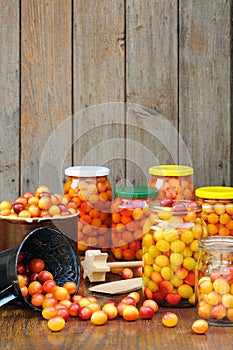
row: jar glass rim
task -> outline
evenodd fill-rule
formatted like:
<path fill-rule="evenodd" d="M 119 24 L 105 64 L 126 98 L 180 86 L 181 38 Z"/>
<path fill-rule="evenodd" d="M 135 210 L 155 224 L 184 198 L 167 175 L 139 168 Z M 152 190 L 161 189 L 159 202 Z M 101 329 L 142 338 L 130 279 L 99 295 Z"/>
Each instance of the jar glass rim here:
<path fill-rule="evenodd" d="M 233 249 L 233 237 L 231 236 L 209 236 L 207 237 L 206 237 L 199 239 L 198 244 L 199 248 L 205 249 L 208 250 L 218 250 Z"/>
<path fill-rule="evenodd" d="M 195 201 L 187 200 L 176 200 L 173 202 L 179 204 L 179 203 L 184 205 L 185 209 L 183 213 L 184 214 L 188 211 L 190 212 L 199 213 L 202 211 L 202 207 L 201 203 Z M 172 212 L 174 208 L 174 207 L 165 206 L 161 206 L 160 203 L 162 201 L 158 200 L 155 200 L 149 203 L 149 209 L 152 211 L 168 211 Z M 195 203 L 195 205 L 191 205 L 191 203 Z M 180 214 L 182 214 L 181 211 Z M 190 203 L 190 207 L 189 205 Z"/>

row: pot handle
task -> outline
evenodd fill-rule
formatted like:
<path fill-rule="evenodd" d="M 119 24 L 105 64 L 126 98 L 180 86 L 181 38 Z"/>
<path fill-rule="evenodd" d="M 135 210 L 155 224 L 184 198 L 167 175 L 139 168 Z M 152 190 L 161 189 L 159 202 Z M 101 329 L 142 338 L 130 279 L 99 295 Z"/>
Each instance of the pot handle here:
<path fill-rule="evenodd" d="M 8 287 L 2 291 L 1 290 L 0 297 L 0 307 L 17 298 L 17 297 L 12 291 L 12 285 Z"/>

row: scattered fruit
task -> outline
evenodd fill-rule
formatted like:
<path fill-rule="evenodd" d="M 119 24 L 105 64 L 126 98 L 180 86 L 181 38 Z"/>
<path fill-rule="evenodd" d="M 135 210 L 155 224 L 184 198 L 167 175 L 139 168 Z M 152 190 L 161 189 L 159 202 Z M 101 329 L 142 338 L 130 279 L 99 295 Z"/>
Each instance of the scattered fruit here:
<path fill-rule="evenodd" d="M 140 301 L 141 296 L 139 292 L 134 291 L 123 297 L 118 303 L 114 300 L 109 300 L 101 307 L 96 297 L 92 296 L 86 296 L 77 293 L 77 285 L 72 281 L 68 281 L 58 287 L 50 271 L 42 270 L 35 275 L 34 268 L 29 269 L 28 266 L 38 267 L 40 261 L 40 269 L 45 268 L 43 260 L 37 259 L 32 259 L 27 266 L 23 266 L 29 275 L 18 275 L 18 279 L 23 296 L 27 297 L 29 302 L 34 306 L 41 308 L 42 317 L 48 322 L 48 328 L 52 331 L 61 331 L 70 317 L 76 317 L 82 320 L 89 320 L 95 325 L 104 325 L 109 320 L 113 320 L 120 316 L 127 321 L 135 321 L 139 318 L 146 320 L 153 318 L 159 307 L 155 300 L 149 299 L 144 299 L 139 308 L 136 306 Z M 176 314 L 172 312 L 166 312 L 162 317 L 162 323 L 167 327 L 173 327 L 178 323 L 178 318 Z M 193 323 L 192 328 L 195 333 L 201 334 L 206 332 L 208 328 L 208 323 L 204 320 L 200 319 Z M 229 317 L 233 318 L 233 308 L 228 308 Z M 19 255 L 19 264 L 24 264 L 23 255 Z M 231 303 L 232 298 L 227 295 L 225 303 Z M 30 275 L 35 276 L 30 281 Z M 41 281 L 37 281 L 40 275 Z M 26 293 L 27 288 L 30 292 Z"/>
<path fill-rule="evenodd" d="M 122 315 L 125 320 L 128 321 L 136 321 L 134 320 L 138 319 L 139 315 L 139 311 L 136 306 L 130 305 L 126 305 L 123 309 Z"/>
<path fill-rule="evenodd" d="M 107 303 L 103 305 L 102 310 L 103 311 L 107 314 L 107 318 L 110 320 L 115 319 L 117 317 L 118 313 L 117 307 L 113 304 L 111 303 Z"/>
<path fill-rule="evenodd" d="M 123 279 L 129 279 L 133 278 L 133 270 L 129 268 L 123 268 L 121 271 L 121 275 Z"/>
<path fill-rule="evenodd" d="M 139 314 L 142 319 L 151 319 L 153 316 L 155 312 L 151 307 L 147 306 L 141 306 L 139 310 Z"/>
<path fill-rule="evenodd" d="M 79 312 L 79 315 L 82 320 L 86 320 L 90 319 L 92 315 L 92 310 L 88 307 L 90 306 L 85 306 L 81 307 L 81 308 Z"/>
<path fill-rule="evenodd" d="M 134 299 L 136 303 L 137 304 L 140 300 L 140 293 L 135 291 L 131 292 L 128 294 L 128 297 L 130 297 Z"/>
<path fill-rule="evenodd" d="M 48 326 L 50 330 L 54 331 L 58 331 L 62 330 L 65 326 L 65 321 L 63 317 L 58 315 L 53 317 L 48 320 Z"/>
<path fill-rule="evenodd" d="M 102 325 L 106 323 L 108 318 L 107 314 L 105 314 L 107 313 L 101 310 L 98 311 L 94 312 L 91 317 L 91 322 L 95 325 Z"/>
<path fill-rule="evenodd" d="M 201 334 L 203 334 L 207 332 L 208 328 L 208 323 L 207 321 L 202 319 L 197 319 L 199 320 L 194 321 L 192 325 L 192 329 L 194 333 Z"/>
<path fill-rule="evenodd" d="M 154 300 L 150 299 L 146 299 L 145 301 L 144 299 L 143 306 L 145 307 L 149 307 L 153 309 L 153 310 L 155 314 L 158 310 L 158 305 Z"/>
<path fill-rule="evenodd" d="M 166 313 L 162 315 L 162 322 L 164 326 L 168 327 L 172 327 L 176 326 L 178 322 L 178 318 L 176 314 L 172 312 L 166 312 Z"/>

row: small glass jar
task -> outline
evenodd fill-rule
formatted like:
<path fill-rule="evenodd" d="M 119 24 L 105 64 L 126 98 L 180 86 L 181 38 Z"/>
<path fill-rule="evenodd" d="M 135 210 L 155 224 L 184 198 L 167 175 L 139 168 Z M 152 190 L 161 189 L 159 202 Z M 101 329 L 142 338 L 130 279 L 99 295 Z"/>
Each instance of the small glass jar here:
<path fill-rule="evenodd" d="M 153 166 L 149 168 L 149 173 L 151 176 L 149 182 L 149 186 L 152 187 L 157 188 L 159 191 L 158 199 L 169 198 L 169 199 L 186 200 L 195 200 L 195 191 L 192 178 L 193 172 L 193 168 L 188 166 L 178 165 L 160 165 L 158 166 Z"/>
<path fill-rule="evenodd" d="M 157 189 L 150 188 L 146 186 L 127 186 L 125 187 L 116 189 L 114 192 L 115 196 L 112 206 L 112 247 L 111 251 L 114 258 L 121 260 L 142 260 L 142 243 L 143 225 L 149 214 L 148 205 L 151 200 L 155 200 L 158 193 Z"/>
<path fill-rule="evenodd" d="M 78 250 L 80 254 L 84 253 L 87 249 L 100 249 L 106 252 L 111 246 L 111 211 L 112 191 L 108 175 L 110 174 L 110 170 L 106 167 L 92 166 L 75 166 L 66 169 L 65 174 L 67 177 L 64 187 L 64 194 L 70 202 L 71 199 L 76 203 L 77 209 L 80 211 L 78 225 Z"/>
<path fill-rule="evenodd" d="M 233 236 L 233 187 L 215 186 L 197 188 L 195 192 L 197 197 L 198 202 L 200 202 L 202 206 L 202 217 L 205 221 L 207 225 L 208 235 L 213 236 L 219 235 L 220 236 Z"/>
<path fill-rule="evenodd" d="M 196 281 L 197 309 L 199 317 L 207 320 L 209 324 L 224 326 L 233 326 L 233 237 L 223 237 L 217 236 L 215 237 L 209 237 L 200 239 L 199 243 L 200 253 L 197 266 Z"/>
<path fill-rule="evenodd" d="M 143 291 L 146 298 L 155 300 L 160 306 L 175 307 L 186 307 L 195 305 L 196 301 L 195 292 L 195 269 L 199 253 L 198 240 L 203 237 L 207 236 L 207 232 L 205 224 L 201 217 L 201 206 L 195 201 L 176 201 L 170 206 L 162 206 L 156 201 L 149 204 L 150 215 L 144 224 L 142 244 L 143 250 Z"/>

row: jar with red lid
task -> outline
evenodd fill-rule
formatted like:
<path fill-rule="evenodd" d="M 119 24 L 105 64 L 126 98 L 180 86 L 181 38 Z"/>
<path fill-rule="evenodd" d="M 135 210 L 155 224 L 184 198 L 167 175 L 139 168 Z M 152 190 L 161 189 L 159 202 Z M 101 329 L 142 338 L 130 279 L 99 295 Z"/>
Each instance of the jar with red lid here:
<path fill-rule="evenodd" d="M 150 214 L 144 225 L 143 230 L 142 249 L 143 247 L 143 291 L 146 298 L 155 300 L 160 306 L 175 307 L 186 307 L 195 305 L 196 301 L 195 288 L 195 271 L 199 253 L 198 242 L 200 238 L 208 236 L 206 226 L 201 217 L 201 205 L 195 201 L 176 201 L 167 206 L 161 201 L 156 201 L 149 204 Z"/>
<path fill-rule="evenodd" d="M 202 204 L 202 217 L 205 221 L 207 225 L 208 235 L 211 236 L 233 236 L 233 187 L 217 186 L 209 186 L 196 189 L 195 194 L 196 192 L 197 200 Z"/>
<path fill-rule="evenodd" d="M 108 178 L 110 172 L 109 168 L 96 166 L 74 166 L 66 169 L 65 174 L 67 177 L 64 187 L 64 194 L 69 201 L 73 200 L 77 207 L 80 213 L 79 215 L 77 244 L 79 253 L 83 253 L 88 249 L 100 249 L 104 251 L 108 250 L 111 245 L 111 211 L 112 191 L 110 182 Z"/>
<path fill-rule="evenodd" d="M 156 189 L 145 186 L 127 186 L 125 187 L 119 188 L 114 191 L 115 197 L 112 206 L 112 247 L 111 251 L 114 258 L 122 260 L 142 260 L 142 232 L 144 223 L 149 214 L 148 209 L 148 205 L 151 200 L 155 200 L 158 193 Z"/>
<path fill-rule="evenodd" d="M 160 165 L 158 166 L 153 166 L 149 168 L 149 173 L 151 176 L 149 182 L 149 186 L 159 189 L 158 199 L 167 198 L 171 199 L 184 200 L 195 200 L 195 193 L 192 176 L 193 174 L 193 168 L 188 166 L 180 165 Z"/>

